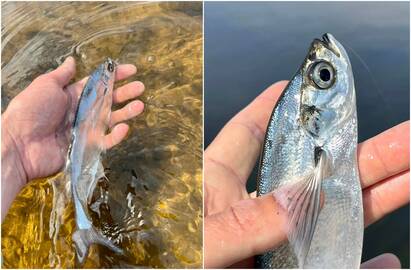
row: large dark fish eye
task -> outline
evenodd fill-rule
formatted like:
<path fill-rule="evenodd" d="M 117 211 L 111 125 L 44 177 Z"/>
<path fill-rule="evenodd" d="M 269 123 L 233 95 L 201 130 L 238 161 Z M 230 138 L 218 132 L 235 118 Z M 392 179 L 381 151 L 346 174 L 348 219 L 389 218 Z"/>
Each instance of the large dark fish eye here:
<path fill-rule="evenodd" d="M 330 63 L 323 61 L 315 63 L 314 63 L 311 69 L 310 76 L 310 77 L 314 84 L 320 88 L 321 89 L 325 89 L 329 88 L 334 84 L 335 78 L 335 71 L 333 67 Z"/>
<path fill-rule="evenodd" d="M 108 62 L 107 68 L 109 72 L 113 72 L 114 70 L 114 66 L 113 62 L 109 61 L 111 62 Z"/>

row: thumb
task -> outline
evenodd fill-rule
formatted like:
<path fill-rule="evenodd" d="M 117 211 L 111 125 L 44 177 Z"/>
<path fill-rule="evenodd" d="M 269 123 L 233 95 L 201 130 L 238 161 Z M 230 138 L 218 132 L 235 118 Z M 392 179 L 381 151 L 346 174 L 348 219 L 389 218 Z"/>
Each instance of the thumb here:
<path fill-rule="evenodd" d="M 222 268 L 244 259 L 264 252 L 277 246 L 287 239 L 286 230 L 287 216 L 284 209 L 277 203 L 273 195 L 269 194 L 258 198 L 240 201 L 224 211 L 219 213 L 207 216 L 204 222 L 204 262 L 205 268 Z"/>
<path fill-rule="evenodd" d="M 66 86 L 69 82 L 74 76 L 76 70 L 74 57 L 70 56 L 65 59 L 65 60 L 59 67 L 47 74 L 49 76 L 55 80 L 56 80 L 58 84 L 62 87 Z"/>
<path fill-rule="evenodd" d="M 399 259 L 393 254 L 388 253 L 384 253 L 376 257 L 361 264 L 361 268 L 366 269 L 399 269 L 401 268 L 401 264 Z"/>

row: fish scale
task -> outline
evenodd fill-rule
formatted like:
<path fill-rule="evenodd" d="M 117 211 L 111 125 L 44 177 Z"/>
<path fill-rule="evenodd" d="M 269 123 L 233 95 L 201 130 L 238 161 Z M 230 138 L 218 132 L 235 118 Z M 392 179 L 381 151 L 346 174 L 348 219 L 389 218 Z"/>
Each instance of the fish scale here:
<path fill-rule="evenodd" d="M 306 58 L 298 71 L 283 92 L 274 109 L 268 125 L 261 155 L 257 186 L 257 196 L 271 193 L 286 211 L 287 228 L 273 228 L 273 230 L 283 230 L 287 235 L 289 241 L 270 251 L 258 256 L 256 262 L 257 266 L 263 268 L 359 268 L 361 256 L 364 225 L 363 219 L 362 196 L 357 163 L 357 121 L 354 80 L 349 59 L 342 45 L 331 34 L 324 34 L 322 40 L 314 39 Z M 319 203 L 322 195 L 323 202 Z"/>

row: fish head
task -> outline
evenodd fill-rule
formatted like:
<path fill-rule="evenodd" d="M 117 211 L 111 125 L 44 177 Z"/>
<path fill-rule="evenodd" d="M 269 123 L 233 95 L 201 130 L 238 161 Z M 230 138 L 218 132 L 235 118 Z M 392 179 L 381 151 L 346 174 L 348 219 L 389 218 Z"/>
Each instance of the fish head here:
<path fill-rule="evenodd" d="M 99 104 L 107 96 L 111 96 L 112 94 L 114 83 L 117 64 L 112 60 L 109 57 L 105 62 L 101 63 L 95 71 L 91 74 L 84 90 L 83 91 L 84 98 L 91 99 L 92 102 Z"/>
<path fill-rule="evenodd" d="M 117 66 L 117 63 L 111 59 L 110 58 L 106 58 L 108 59 L 103 63 L 100 65 L 100 69 L 102 73 L 102 77 L 104 78 L 104 81 L 108 87 L 104 89 L 103 95 L 111 94 L 110 92 L 111 90 L 112 92 L 114 83 Z"/>
<path fill-rule="evenodd" d="M 106 61 L 99 65 L 95 71 L 90 75 L 86 84 L 83 90 L 79 101 L 78 108 L 76 114 L 76 120 L 73 125 L 75 126 L 87 120 L 87 121 L 94 118 L 95 114 L 99 114 L 100 109 L 102 106 L 102 104 L 106 104 L 106 107 L 111 105 L 112 94 L 114 83 L 116 68 L 115 62 L 108 58 Z"/>
<path fill-rule="evenodd" d="M 118 66 L 116 62 L 109 58 L 107 58 L 106 61 L 101 64 L 99 68 L 101 75 L 100 86 L 96 88 L 99 92 L 100 102 L 101 106 L 99 106 L 100 110 L 98 117 L 100 119 L 96 122 L 100 127 L 103 132 L 99 132 L 104 135 L 104 132 L 107 127 L 109 123 L 111 112 L 112 103 L 114 87 L 114 83 L 116 74 L 117 66 Z"/>
<path fill-rule="evenodd" d="M 306 131 L 317 140 L 324 142 L 328 138 L 351 116 L 356 113 L 355 104 L 355 91 L 354 82 L 351 65 L 347 54 L 343 46 L 330 34 L 324 34 L 321 40 L 316 38 L 312 43 L 308 54 L 301 68 L 302 82 L 300 106 L 300 120 Z"/>
<path fill-rule="evenodd" d="M 100 64 L 94 72 L 90 76 L 84 89 L 79 103 L 79 107 L 75 124 L 83 124 L 83 128 L 88 131 L 87 141 L 89 145 L 101 144 L 107 128 L 109 124 L 112 104 L 112 97 L 117 64 L 109 58 L 107 60 Z"/>
<path fill-rule="evenodd" d="M 96 70 L 91 76 L 93 82 L 91 83 L 93 91 L 95 91 L 95 99 L 94 104 L 92 109 L 100 116 L 108 115 L 110 110 L 111 110 L 113 89 L 114 85 L 116 71 L 117 65 L 111 58 L 107 58 L 104 62 L 100 64 Z"/>

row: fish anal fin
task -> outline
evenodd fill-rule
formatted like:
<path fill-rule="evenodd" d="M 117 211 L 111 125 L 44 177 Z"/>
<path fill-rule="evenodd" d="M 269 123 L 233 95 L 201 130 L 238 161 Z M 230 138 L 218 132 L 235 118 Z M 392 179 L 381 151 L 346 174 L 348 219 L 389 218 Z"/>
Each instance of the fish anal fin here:
<path fill-rule="evenodd" d="M 97 185 L 99 179 L 103 178 L 107 178 L 106 177 L 104 173 L 104 169 L 103 164 L 99 161 L 96 166 L 96 171 L 95 175 L 90 177 L 90 180 L 88 184 L 86 196 L 87 199 L 87 203 L 90 204 L 91 202 L 92 196 L 95 189 Z"/>
<path fill-rule="evenodd" d="M 321 184 L 326 178 L 330 176 L 330 163 L 325 152 L 322 152 L 316 165 L 311 172 L 290 184 L 286 184 L 274 191 L 273 195 L 282 208 L 286 210 L 287 220 L 287 225 L 286 229 L 289 242 L 298 260 L 299 267 L 303 268 L 308 254 L 315 230 L 318 218 L 324 199 L 321 190 Z"/>

